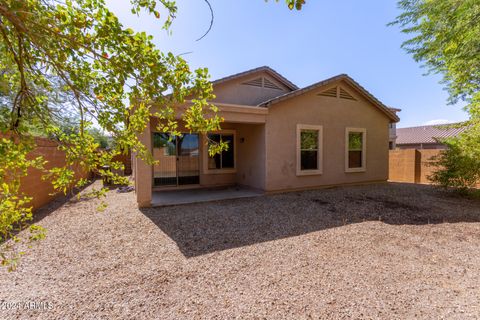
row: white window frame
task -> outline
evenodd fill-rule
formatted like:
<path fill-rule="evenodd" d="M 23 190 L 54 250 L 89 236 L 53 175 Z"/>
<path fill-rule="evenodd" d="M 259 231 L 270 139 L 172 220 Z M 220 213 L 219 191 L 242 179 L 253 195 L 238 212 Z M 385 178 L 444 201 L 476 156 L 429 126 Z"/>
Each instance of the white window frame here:
<path fill-rule="evenodd" d="M 349 173 L 360 172 L 365 172 L 367 167 L 367 161 L 366 163 L 367 157 L 366 158 L 367 150 L 367 132 L 366 128 L 357 128 L 347 127 L 345 131 L 345 172 Z M 362 167 L 356 168 L 349 168 L 349 133 L 362 133 Z"/>
<path fill-rule="evenodd" d="M 317 125 L 297 124 L 296 129 L 296 164 L 297 162 L 296 169 L 296 176 L 315 175 L 321 175 L 323 172 L 323 126 Z M 313 130 L 318 131 L 318 139 L 317 162 L 317 169 L 309 170 L 301 170 L 301 134 L 302 130 Z"/>
<path fill-rule="evenodd" d="M 217 131 L 210 132 L 204 137 L 206 141 L 203 145 L 203 174 L 220 174 L 237 173 L 237 147 L 236 130 L 221 130 Z M 233 135 L 234 159 L 234 168 L 216 169 L 209 169 L 208 166 L 209 157 L 208 150 L 208 135 L 210 134 Z"/>

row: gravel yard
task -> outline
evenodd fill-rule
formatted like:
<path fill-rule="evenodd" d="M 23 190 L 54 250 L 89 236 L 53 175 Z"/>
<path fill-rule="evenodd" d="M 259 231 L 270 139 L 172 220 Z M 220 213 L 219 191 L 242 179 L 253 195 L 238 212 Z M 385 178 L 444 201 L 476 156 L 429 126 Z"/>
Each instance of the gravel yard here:
<path fill-rule="evenodd" d="M 45 319 L 196 319 L 211 318 L 324 319 L 379 318 L 386 319 L 433 318 L 468 319 L 480 318 L 480 201 L 459 198 L 428 186 L 401 184 L 380 184 L 364 186 L 337 188 L 181 206 L 138 210 L 133 193 L 121 194 L 111 191 L 107 196 L 108 208 L 103 212 L 96 212 L 99 200 L 67 203 L 45 215 L 39 224 L 48 229 L 48 238 L 33 246 L 24 257 L 17 271 L 10 273 L 0 268 L 0 319 L 34 318 Z M 7 303 L 43 302 L 51 304 L 48 310 L 10 309 Z"/>

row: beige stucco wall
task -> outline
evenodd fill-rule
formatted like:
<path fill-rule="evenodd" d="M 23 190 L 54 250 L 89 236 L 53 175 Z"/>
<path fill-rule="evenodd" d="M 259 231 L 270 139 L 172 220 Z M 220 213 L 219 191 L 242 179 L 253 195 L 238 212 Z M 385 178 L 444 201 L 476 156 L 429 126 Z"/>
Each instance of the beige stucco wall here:
<path fill-rule="evenodd" d="M 290 90 L 266 72 L 259 72 L 230 81 L 214 85 L 214 92 L 217 98 L 212 101 L 218 102 L 234 104 L 255 106 L 267 100 L 289 92 Z M 281 90 L 245 85 L 241 84 L 260 77 L 265 77 L 283 90 Z"/>
<path fill-rule="evenodd" d="M 266 131 L 266 191 L 278 191 L 290 189 L 299 189 L 319 186 L 367 182 L 374 181 L 386 181 L 388 177 L 388 163 L 389 119 L 348 85 L 342 81 L 341 85 L 359 101 L 355 101 L 328 97 L 317 96 L 318 93 L 327 89 L 326 87 L 308 92 L 295 98 L 272 105 L 267 116 Z M 317 125 L 323 126 L 323 174 L 307 176 L 296 176 L 296 124 Z M 345 173 L 345 127 L 366 128 L 367 132 L 366 168 L 365 172 Z"/>
<path fill-rule="evenodd" d="M 236 181 L 238 184 L 248 186 L 259 189 L 265 189 L 265 125 L 255 125 L 237 124 L 237 170 Z"/>
<path fill-rule="evenodd" d="M 147 164 L 144 160 L 137 158 L 134 162 L 134 172 L 136 185 L 135 186 L 135 190 L 137 198 L 137 202 L 139 207 L 147 207 L 151 206 L 152 194 L 152 185 L 153 187 L 152 178 L 153 171 L 151 165 Z M 148 125 L 143 132 L 139 135 L 139 139 L 149 151 L 152 148 L 151 129 Z"/>

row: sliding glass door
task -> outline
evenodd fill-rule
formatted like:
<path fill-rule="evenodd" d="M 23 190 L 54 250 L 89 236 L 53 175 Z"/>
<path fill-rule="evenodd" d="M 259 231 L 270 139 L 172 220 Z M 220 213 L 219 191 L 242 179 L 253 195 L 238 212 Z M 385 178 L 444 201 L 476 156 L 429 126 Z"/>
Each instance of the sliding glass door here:
<path fill-rule="evenodd" d="M 177 167 L 178 185 L 199 184 L 199 139 L 197 134 L 184 134 L 180 137 L 177 137 Z"/>
<path fill-rule="evenodd" d="M 154 166 L 153 174 L 154 186 L 174 186 L 194 184 L 199 184 L 199 138 L 197 134 L 183 134 L 180 136 L 172 136 L 166 133 L 153 133 L 153 153 L 154 159 L 158 162 Z"/>
<path fill-rule="evenodd" d="M 177 172 L 176 139 L 165 133 L 153 133 L 153 158 L 157 161 L 154 165 L 153 174 L 154 172 L 154 186 L 177 186 Z"/>

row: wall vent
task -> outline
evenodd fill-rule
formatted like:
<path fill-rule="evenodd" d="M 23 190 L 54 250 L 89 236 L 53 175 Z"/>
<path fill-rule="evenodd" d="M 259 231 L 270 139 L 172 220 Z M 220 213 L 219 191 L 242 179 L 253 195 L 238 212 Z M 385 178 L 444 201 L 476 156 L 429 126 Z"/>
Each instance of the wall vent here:
<path fill-rule="evenodd" d="M 275 84 L 268 79 L 267 78 L 263 78 L 264 80 L 264 87 L 267 88 L 279 90 L 281 90 L 281 88 L 280 88 Z"/>
<path fill-rule="evenodd" d="M 260 87 L 268 88 L 271 89 L 282 90 L 281 88 L 274 83 L 268 79 L 263 77 L 261 77 L 243 83 L 241 84 L 246 85 Z"/>
<path fill-rule="evenodd" d="M 260 77 L 261 78 L 257 78 L 247 82 L 242 83 L 242 84 L 247 85 L 261 87 L 263 86 L 262 78 Z"/>
<path fill-rule="evenodd" d="M 318 96 L 334 97 L 335 99 L 337 96 L 337 87 L 333 87 L 329 89 L 318 94 Z"/>
<path fill-rule="evenodd" d="M 351 94 L 344 90 L 345 89 L 340 88 L 339 97 L 343 99 L 354 100 L 356 100 Z"/>

